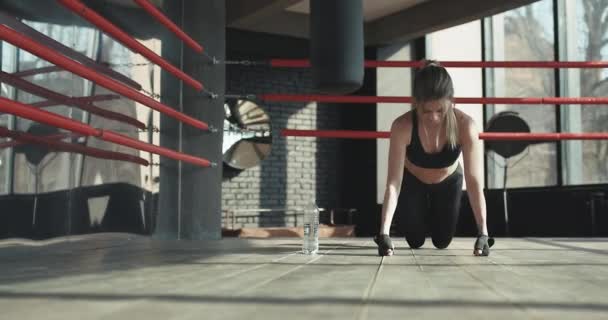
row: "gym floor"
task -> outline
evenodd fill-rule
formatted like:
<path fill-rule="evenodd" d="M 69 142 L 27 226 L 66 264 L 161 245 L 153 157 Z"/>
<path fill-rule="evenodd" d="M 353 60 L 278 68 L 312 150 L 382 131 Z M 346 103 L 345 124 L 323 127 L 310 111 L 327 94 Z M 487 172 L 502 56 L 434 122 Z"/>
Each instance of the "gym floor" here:
<path fill-rule="evenodd" d="M 608 238 L 498 238 L 489 257 L 472 257 L 473 238 L 456 238 L 447 250 L 434 250 L 429 238 L 421 250 L 409 250 L 402 239 L 396 239 L 396 256 L 381 258 L 376 255 L 376 247 L 370 239 L 356 238 L 321 239 L 321 250 L 317 256 L 299 255 L 300 239 L 294 238 L 256 240 L 232 238 L 216 241 L 160 241 L 148 237 L 117 233 L 64 237 L 42 242 L 18 239 L 0 240 L 0 319 L 291 319 L 405 319 L 608 319 Z"/>

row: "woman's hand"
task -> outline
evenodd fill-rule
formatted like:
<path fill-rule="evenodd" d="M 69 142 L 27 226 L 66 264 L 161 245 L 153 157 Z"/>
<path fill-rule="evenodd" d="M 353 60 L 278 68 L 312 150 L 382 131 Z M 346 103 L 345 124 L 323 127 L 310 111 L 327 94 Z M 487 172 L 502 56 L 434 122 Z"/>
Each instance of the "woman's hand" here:
<path fill-rule="evenodd" d="M 394 252 L 394 247 L 390 238 L 387 234 L 380 234 L 374 237 L 374 241 L 378 246 L 378 255 L 381 256 L 392 256 Z"/>
<path fill-rule="evenodd" d="M 474 245 L 474 252 L 473 252 L 475 256 L 487 256 L 491 253 L 489 249 L 495 244 L 494 238 L 492 238 L 487 235 L 479 235 Z"/>

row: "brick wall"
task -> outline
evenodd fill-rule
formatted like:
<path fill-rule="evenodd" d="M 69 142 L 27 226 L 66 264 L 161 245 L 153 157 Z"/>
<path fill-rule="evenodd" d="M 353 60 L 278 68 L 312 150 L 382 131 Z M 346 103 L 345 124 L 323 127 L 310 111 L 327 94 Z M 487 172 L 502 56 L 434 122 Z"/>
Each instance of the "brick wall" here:
<path fill-rule="evenodd" d="M 222 187 L 222 205 L 224 210 L 262 208 L 283 208 L 292 209 L 304 206 L 314 201 L 319 207 L 337 207 L 339 200 L 338 183 L 340 179 L 336 175 L 339 171 L 339 141 L 319 140 L 314 138 L 280 137 L 280 129 L 289 128 L 297 129 L 340 128 L 340 116 L 339 107 L 330 105 L 322 106 L 315 103 L 274 103 L 258 102 L 270 117 L 273 140 L 271 153 L 259 166 L 238 172 L 227 170 Z M 306 69 L 274 69 L 262 66 L 250 67 L 230 65 L 227 68 L 227 93 L 251 94 L 262 93 L 312 93 L 312 73 Z M 279 212 L 262 213 L 257 217 L 242 218 L 236 227 L 249 226 L 277 226 L 292 225 L 296 222 L 290 215 L 286 216 Z M 232 55 L 232 59 L 239 60 L 239 58 L 252 59 L 252 56 L 240 57 Z M 251 216 L 251 212 L 242 215 Z"/>

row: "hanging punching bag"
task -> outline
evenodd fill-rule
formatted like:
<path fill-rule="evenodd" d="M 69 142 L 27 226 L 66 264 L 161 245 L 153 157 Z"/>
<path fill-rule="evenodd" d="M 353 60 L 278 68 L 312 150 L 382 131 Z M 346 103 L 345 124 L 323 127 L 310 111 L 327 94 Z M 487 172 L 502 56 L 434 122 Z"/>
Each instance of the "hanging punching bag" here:
<path fill-rule="evenodd" d="M 364 70 L 364 44 L 363 21 L 363 0 L 310 0 L 310 39 L 311 61 L 313 72 L 313 79 L 316 90 L 322 93 L 333 94 L 345 94 L 353 92 L 360 88 L 363 82 Z"/>

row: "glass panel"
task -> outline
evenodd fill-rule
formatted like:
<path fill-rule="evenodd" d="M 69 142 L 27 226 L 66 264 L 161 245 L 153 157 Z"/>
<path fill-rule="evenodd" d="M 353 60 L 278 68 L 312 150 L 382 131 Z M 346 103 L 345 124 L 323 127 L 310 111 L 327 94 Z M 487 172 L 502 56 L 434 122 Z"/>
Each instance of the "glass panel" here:
<path fill-rule="evenodd" d="M 14 169 L 15 173 L 14 189 L 15 193 L 37 193 L 70 189 L 77 186 L 77 172 L 75 172 L 80 156 L 74 153 L 53 152 L 41 147 L 27 144 L 15 149 Z M 79 52 L 91 57 L 96 53 L 95 30 L 90 28 L 23 21 L 28 25 L 39 32 Z M 89 81 L 66 71 L 54 71 L 29 76 L 23 78 L 33 84 L 69 97 L 89 96 L 91 85 Z M 19 51 L 18 67 L 19 71 L 35 69 L 52 65 L 50 63 L 24 50 Z M 16 122 L 16 130 L 20 131 L 52 134 L 65 132 L 56 128 L 51 128 L 19 117 Z M 51 112 L 80 121 L 84 119 L 84 113 L 77 108 L 60 104 L 43 108 Z M 17 101 L 29 104 L 45 101 L 45 99 L 21 90 L 17 90 Z"/>
<path fill-rule="evenodd" d="M 488 60 L 534 60 L 539 61 L 552 60 L 554 56 L 553 6 L 551 0 L 543 0 L 527 6 L 492 17 L 487 53 Z M 556 185 L 557 181 L 557 160 L 555 143 L 533 144 L 521 153 L 510 158 L 506 162 L 509 167 L 507 183 L 507 187 L 522 187 Z M 555 82 L 554 71 L 550 69 L 497 69 L 488 72 L 487 82 L 488 96 L 521 97 L 546 97 L 555 95 Z M 555 106 L 523 105 L 496 105 L 488 107 L 487 118 L 491 118 L 494 114 L 504 111 L 517 112 L 528 124 L 532 132 L 554 132 L 556 128 L 556 119 Z M 492 152 L 488 152 L 488 188 L 501 188 L 504 180 L 502 167 L 506 160 Z"/>
<path fill-rule="evenodd" d="M 82 186 L 88 186 L 112 183 L 125 183 L 151 190 L 158 190 L 158 167 L 153 165 L 146 167 L 129 162 L 93 158 L 86 156 L 83 167 Z M 101 42 L 100 61 L 111 66 L 115 70 L 125 75 L 142 86 L 142 92 L 149 92 L 160 93 L 160 70 L 158 66 L 152 64 L 140 55 L 133 52 L 112 39 L 104 35 Z M 158 128 L 160 119 L 157 112 L 153 112 L 150 108 L 123 97 L 119 99 L 99 102 L 95 104 L 107 110 L 123 114 L 136 119 L 145 124 Z M 90 121 L 91 126 L 114 131 L 138 140 L 159 145 L 159 132 L 142 132 L 130 124 L 110 120 L 91 114 Z M 96 139 L 88 139 L 87 146 L 129 154 L 146 159 L 152 163 L 159 163 L 158 156 Z M 160 41 L 156 39 L 139 40 L 145 46 L 160 55 L 161 51 Z M 99 86 L 94 86 L 95 95 L 112 94 L 114 93 Z"/>
<path fill-rule="evenodd" d="M 608 33 L 608 2 L 604 1 L 580 0 L 582 1 L 564 1 L 561 6 L 563 23 L 562 33 L 565 41 L 561 44 L 564 60 L 593 61 L 599 61 L 608 59 L 608 40 L 606 40 Z M 608 169 L 606 165 L 606 160 L 608 156 L 608 141 L 604 140 L 588 141 L 564 142 L 564 165 L 569 166 L 563 170 L 569 178 L 566 182 L 572 184 L 607 183 L 608 179 Z M 566 96 L 599 97 L 608 96 L 608 69 L 581 69 L 563 71 L 565 82 L 561 84 Z M 563 119 L 565 130 L 573 132 L 608 132 L 608 105 L 583 105 L 565 113 L 569 115 Z"/>

